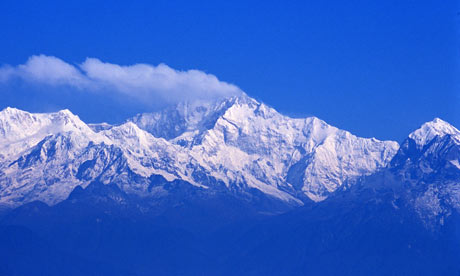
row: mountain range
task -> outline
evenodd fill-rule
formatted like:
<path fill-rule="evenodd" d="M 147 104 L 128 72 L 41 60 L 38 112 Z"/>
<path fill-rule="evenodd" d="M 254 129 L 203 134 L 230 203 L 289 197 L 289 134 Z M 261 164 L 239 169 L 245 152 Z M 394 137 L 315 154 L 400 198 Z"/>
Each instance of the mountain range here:
<path fill-rule="evenodd" d="M 15 207 L 36 199 L 52 205 L 65 199 L 76 186 L 86 187 L 93 180 L 117 184 L 124 192 L 156 197 L 166 193 L 162 183 L 181 180 L 200 188 L 214 190 L 225 190 L 239 197 L 250 197 L 253 190 L 290 205 L 302 205 L 307 200 L 320 201 L 325 199 L 346 181 L 365 175 L 371 174 L 386 166 L 398 150 L 397 142 L 360 138 L 346 131 L 338 129 L 317 118 L 293 119 L 280 114 L 273 109 L 244 95 L 207 102 L 186 102 L 156 113 L 140 114 L 120 125 L 98 124 L 86 124 L 68 110 L 63 110 L 56 113 L 35 114 L 8 107 L 0 112 L 0 203 Z"/>
<path fill-rule="evenodd" d="M 424 124 L 400 143 L 359 137 L 329 125 L 316 117 L 290 118 L 246 95 L 207 101 L 184 102 L 155 113 L 140 114 L 119 125 L 102 124 L 86 124 L 68 110 L 51 113 L 31 113 L 8 107 L 0 112 L 0 243 L 0 274 L 11 275 L 343 275 L 460 275 L 460 130 L 438 118 Z"/>

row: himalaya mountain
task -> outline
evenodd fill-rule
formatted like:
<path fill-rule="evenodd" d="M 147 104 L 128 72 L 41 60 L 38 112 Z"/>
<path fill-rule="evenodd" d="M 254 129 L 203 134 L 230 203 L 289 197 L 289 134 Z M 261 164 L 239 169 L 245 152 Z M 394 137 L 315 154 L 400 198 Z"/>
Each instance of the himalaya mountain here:
<path fill-rule="evenodd" d="M 9 107 L 0 112 L 0 202 L 13 207 L 36 200 L 51 204 L 55 204 L 67 198 L 71 191 L 78 186 L 85 187 L 93 181 L 115 184 L 127 193 L 147 197 L 160 197 L 168 193 L 163 184 L 177 180 L 184 181 L 195 187 L 212 191 L 227 191 L 238 197 L 250 199 L 255 192 L 292 206 L 301 205 L 307 200 L 321 201 L 347 181 L 363 175 L 371 174 L 387 165 L 398 149 L 396 142 L 359 138 L 346 131 L 335 128 L 316 118 L 294 119 L 284 116 L 262 103 L 244 95 L 211 102 L 186 102 L 156 113 L 141 114 L 120 125 L 97 124 L 87 125 L 68 110 L 46 114 L 34 114 Z"/>
<path fill-rule="evenodd" d="M 426 123 L 412 133 L 401 143 L 360 138 L 331 126 L 316 118 L 294 119 L 281 115 L 271 108 L 244 95 L 210 102 L 182 103 L 157 113 L 141 114 L 120 125 L 96 124 L 87 125 L 68 111 L 46 114 L 33 114 L 8 107 L 0 113 L 0 202 L 14 209 L 0 213 L 0 275 L 307 275 L 460 275 L 460 130 L 438 118 Z"/>

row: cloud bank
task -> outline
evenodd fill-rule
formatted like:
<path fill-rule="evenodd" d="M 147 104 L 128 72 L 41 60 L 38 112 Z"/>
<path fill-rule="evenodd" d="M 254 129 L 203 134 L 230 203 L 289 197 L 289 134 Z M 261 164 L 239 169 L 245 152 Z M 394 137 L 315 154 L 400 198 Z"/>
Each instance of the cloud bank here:
<path fill-rule="evenodd" d="M 95 92 L 103 91 L 131 97 L 143 101 L 159 101 L 173 102 L 188 100 L 224 97 L 244 93 L 236 86 L 220 80 L 215 76 L 199 70 L 190 70 L 184 71 L 176 70 L 164 64 L 156 66 L 148 64 L 137 64 L 126 66 L 103 62 L 96 58 L 88 58 L 81 64 L 70 64 L 56 57 L 43 55 L 30 57 L 25 64 L 15 66 L 7 65 L 0 66 L 0 82 L 6 83 L 14 79 L 18 79 L 38 85 L 45 85 L 59 87 L 72 87 L 82 91 Z"/>

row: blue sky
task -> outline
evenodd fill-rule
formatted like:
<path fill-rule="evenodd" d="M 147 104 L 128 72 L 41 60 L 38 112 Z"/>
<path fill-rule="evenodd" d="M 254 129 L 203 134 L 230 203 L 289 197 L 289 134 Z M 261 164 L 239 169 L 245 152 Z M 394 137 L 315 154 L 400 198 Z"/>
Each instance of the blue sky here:
<path fill-rule="evenodd" d="M 0 83 L 0 108 L 11 106 L 38 112 L 68 108 L 88 122 L 106 121 L 118 122 L 135 113 L 156 109 L 168 103 L 163 96 L 174 94 L 176 99 L 182 96 L 174 93 L 186 79 L 193 78 L 193 84 L 184 87 L 203 98 L 214 86 L 221 93 L 227 93 L 233 86 L 291 116 L 300 117 L 314 115 L 332 124 L 361 136 L 400 140 L 424 122 L 438 116 L 460 128 L 459 57 L 459 7 L 456 1 L 411 1 L 407 0 L 365 1 L 345 1 L 244 1 L 64 1 L 0 1 L 0 63 L 14 69 L 34 55 L 53 56 L 81 71 L 89 56 L 91 64 L 134 71 L 140 68 L 125 67 L 138 63 L 151 64 L 148 70 L 159 71 L 157 64 L 164 63 L 176 87 L 172 91 L 156 87 L 150 88 L 163 90 L 148 97 L 131 96 L 128 88 L 137 89 L 124 82 L 122 86 L 107 86 L 102 91 L 90 86 L 59 85 L 32 82 L 23 77 L 8 78 Z M 204 93 L 195 84 L 204 78 L 207 86 Z M 193 73 L 190 69 L 199 69 L 198 75 Z"/>

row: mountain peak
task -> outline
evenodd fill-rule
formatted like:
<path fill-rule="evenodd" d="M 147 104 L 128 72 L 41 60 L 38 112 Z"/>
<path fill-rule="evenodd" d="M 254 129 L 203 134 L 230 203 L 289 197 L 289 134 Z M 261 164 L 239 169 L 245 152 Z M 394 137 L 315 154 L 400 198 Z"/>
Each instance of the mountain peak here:
<path fill-rule="evenodd" d="M 423 146 L 437 136 L 441 137 L 445 135 L 460 134 L 460 131 L 445 121 L 439 118 L 434 118 L 433 120 L 425 123 L 418 129 L 413 132 L 409 135 L 409 138 L 415 141 L 418 146 Z"/>
<path fill-rule="evenodd" d="M 64 109 L 59 111 L 56 113 L 62 115 L 67 116 L 76 116 L 76 115 L 72 113 L 69 109 Z"/>
<path fill-rule="evenodd" d="M 1 111 L 0 112 L 3 113 L 14 113 L 22 111 L 23 112 L 22 110 L 15 108 L 11 107 L 7 107 L 5 108 Z"/>
<path fill-rule="evenodd" d="M 11 107 L 7 107 L 0 111 L 0 115 L 3 119 L 12 118 L 20 118 L 27 115 L 30 115 L 30 113 L 16 108 Z"/>
<path fill-rule="evenodd" d="M 232 101 L 237 104 L 249 104 L 256 105 L 260 104 L 258 101 L 251 97 L 246 94 L 242 93 L 244 94 L 236 95 L 238 96 L 233 96 L 229 99 Z"/>
<path fill-rule="evenodd" d="M 139 114 L 132 118 L 128 119 L 137 125 L 142 129 L 150 133 L 157 138 L 164 138 L 168 140 L 173 139 L 191 131 L 197 131 L 200 133 L 213 127 L 217 119 L 224 114 L 227 110 L 233 106 L 251 105 L 255 106 L 259 103 L 245 94 L 219 99 L 207 100 L 185 101 L 156 112 Z"/>

